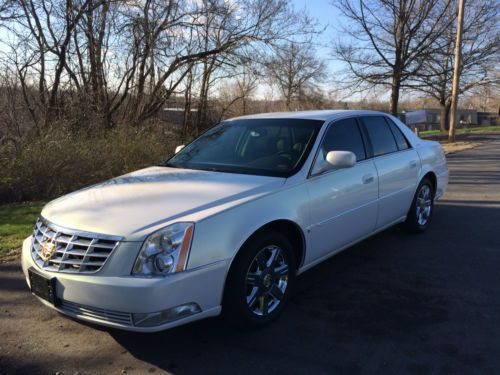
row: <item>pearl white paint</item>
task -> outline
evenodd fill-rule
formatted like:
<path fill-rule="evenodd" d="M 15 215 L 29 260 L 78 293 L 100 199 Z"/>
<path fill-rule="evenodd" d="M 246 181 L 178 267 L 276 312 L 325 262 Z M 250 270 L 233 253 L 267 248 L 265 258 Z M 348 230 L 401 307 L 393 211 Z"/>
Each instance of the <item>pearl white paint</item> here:
<path fill-rule="evenodd" d="M 93 319 L 97 323 L 135 331 L 152 331 L 165 329 L 194 320 L 219 314 L 227 273 L 235 256 L 247 239 L 261 227 L 275 220 L 288 220 L 302 231 L 305 247 L 305 256 L 300 260 L 299 273 L 343 249 L 389 226 L 404 220 L 419 182 L 426 173 L 431 172 L 437 176 L 436 198 L 442 195 L 448 183 L 448 171 L 445 158 L 439 143 L 421 140 L 396 118 L 389 116 L 401 129 L 411 144 L 411 149 L 358 162 L 351 168 L 333 169 L 317 175 L 310 174 L 323 135 L 330 124 L 340 119 L 365 115 L 389 115 L 368 111 L 314 111 L 248 116 L 244 118 L 292 118 L 317 119 L 325 122 L 312 150 L 300 171 L 287 179 L 283 178 L 157 167 L 143 169 L 64 196 L 47 204 L 41 214 L 47 220 L 59 226 L 74 230 L 120 236 L 124 239 L 101 270 L 94 275 L 84 275 L 42 272 L 57 278 L 57 296 L 76 303 L 117 311 L 145 313 L 159 311 L 185 303 L 197 302 L 203 310 L 201 314 L 162 326 L 149 328 L 128 327 Z M 145 279 L 131 276 L 131 270 L 141 245 L 148 234 L 175 222 L 195 222 L 195 229 L 186 271 L 165 277 Z M 22 263 L 25 274 L 29 267 L 36 267 L 30 255 L 31 238 L 24 241 Z"/>

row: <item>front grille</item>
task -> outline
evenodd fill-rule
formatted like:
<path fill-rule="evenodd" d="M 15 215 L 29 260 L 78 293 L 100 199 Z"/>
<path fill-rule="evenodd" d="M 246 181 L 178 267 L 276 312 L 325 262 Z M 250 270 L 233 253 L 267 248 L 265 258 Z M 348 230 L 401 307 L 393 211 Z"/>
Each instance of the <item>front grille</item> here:
<path fill-rule="evenodd" d="M 34 227 L 32 246 L 32 257 L 39 267 L 45 270 L 50 271 L 72 273 L 93 273 L 99 271 L 118 244 L 117 239 L 98 234 L 84 233 L 72 233 L 68 230 L 60 229 L 39 219 Z"/>
<path fill-rule="evenodd" d="M 132 326 L 132 319 L 130 313 L 120 312 L 109 310 L 102 309 L 89 306 L 83 305 L 68 301 L 62 300 L 60 305 L 58 307 L 62 310 L 69 313 L 70 315 L 81 316 L 101 320 L 108 322 L 124 325 Z"/>

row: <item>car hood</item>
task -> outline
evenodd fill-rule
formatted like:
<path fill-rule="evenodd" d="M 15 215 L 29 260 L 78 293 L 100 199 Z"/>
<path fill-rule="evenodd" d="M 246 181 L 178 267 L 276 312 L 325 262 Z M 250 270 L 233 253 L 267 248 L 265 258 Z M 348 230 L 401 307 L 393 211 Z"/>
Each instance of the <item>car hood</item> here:
<path fill-rule="evenodd" d="M 244 201 L 273 191 L 284 183 L 284 178 L 183 169 L 163 167 L 152 167 L 141 170 L 68 194 L 47 204 L 41 214 L 43 218 L 60 227 L 83 231 L 121 236 L 128 240 L 142 240 L 144 236 L 173 221 L 198 219 Z"/>

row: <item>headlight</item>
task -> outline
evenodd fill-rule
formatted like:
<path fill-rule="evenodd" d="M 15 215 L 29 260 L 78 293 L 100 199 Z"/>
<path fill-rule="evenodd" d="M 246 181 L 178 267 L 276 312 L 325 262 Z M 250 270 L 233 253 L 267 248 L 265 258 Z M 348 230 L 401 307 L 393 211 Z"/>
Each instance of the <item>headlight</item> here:
<path fill-rule="evenodd" d="M 145 241 L 141 249 L 134 265 L 132 273 L 137 275 L 152 276 L 164 275 L 185 270 L 188 258 L 194 227 L 194 223 L 177 223 L 166 227 L 150 235 Z"/>

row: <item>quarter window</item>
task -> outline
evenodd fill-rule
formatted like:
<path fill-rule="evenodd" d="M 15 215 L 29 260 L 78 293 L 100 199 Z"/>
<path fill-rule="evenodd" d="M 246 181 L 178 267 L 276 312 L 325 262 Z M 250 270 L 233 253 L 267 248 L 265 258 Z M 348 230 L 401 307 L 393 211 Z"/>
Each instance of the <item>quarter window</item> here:
<path fill-rule="evenodd" d="M 363 117 L 362 120 L 368 133 L 372 145 L 373 151 L 373 156 L 378 156 L 393 152 L 398 151 L 398 148 L 394 137 L 388 125 L 384 119 L 384 117 L 378 116 L 371 116 L 367 117 Z"/>
<path fill-rule="evenodd" d="M 397 144 L 399 150 L 405 150 L 409 148 L 410 147 L 405 137 L 397 125 L 392 121 L 388 118 L 385 118 L 389 125 L 391 129 Z"/>

